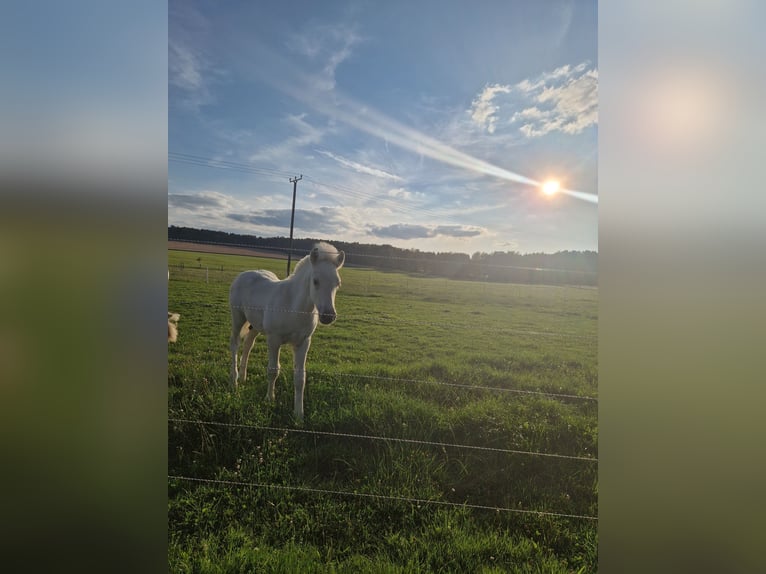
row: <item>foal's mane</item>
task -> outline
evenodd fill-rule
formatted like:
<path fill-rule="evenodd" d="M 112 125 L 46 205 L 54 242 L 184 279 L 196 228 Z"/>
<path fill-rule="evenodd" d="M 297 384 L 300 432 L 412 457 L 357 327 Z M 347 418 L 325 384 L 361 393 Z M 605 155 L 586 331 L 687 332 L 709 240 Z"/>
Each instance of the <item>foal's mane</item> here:
<path fill-rule="evenodd" d="M 330 244 L 325 242 L 318 242 L 312 247 L 318 249 L 318 261 L 328 260 L 332 260 L 338 256 L 338 250 Z M 290 278 L 301 275 L 310 268 L 310 253 L 300 260 L 291 274 Z"/>

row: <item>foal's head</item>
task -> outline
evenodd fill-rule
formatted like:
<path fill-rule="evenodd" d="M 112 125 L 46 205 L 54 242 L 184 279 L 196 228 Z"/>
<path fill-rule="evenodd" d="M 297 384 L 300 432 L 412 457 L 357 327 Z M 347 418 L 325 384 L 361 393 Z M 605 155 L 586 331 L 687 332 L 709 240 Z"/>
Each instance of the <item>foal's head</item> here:
<path fill-rule="evenodd" d="M 343 265 L 345 258 L 344 252 L 336 250 L 333 246 L 325 243 L 320 243 L 311 250 L 310 257 L 311 267 L 310 296 L 319 313 L 319 319 L 322 324 L 330 324 L 336 319 L 335 300 L 336 293 L 341 284 L 341 280 L 338 271 Z"/>

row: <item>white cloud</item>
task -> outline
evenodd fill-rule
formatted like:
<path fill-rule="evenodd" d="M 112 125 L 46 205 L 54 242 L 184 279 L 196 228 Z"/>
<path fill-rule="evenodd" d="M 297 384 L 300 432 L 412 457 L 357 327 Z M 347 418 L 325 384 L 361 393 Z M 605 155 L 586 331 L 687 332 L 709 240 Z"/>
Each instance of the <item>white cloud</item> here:
<path fill-rule="evenodd" d="M 510 123 L 519 125 L 518 130 L 528 138 L 539 137 L 555 131 L 573 135 L 581 132 L 588 127 L 598 123 L 598 73 L 596 69 L 587 70 L 584 63 L 572 68 L 565 66 L 532 82 L 525 80 L 514 86 L 531 99 L 532 105 L 512 115 Z"/>
<path fill-rule="evenodd" d="M 387 195 L 392 198 L 408 200 L 412 199 L 413 193 L 401 187 L 395 188 L 388 190 Z"/>
<path fill-rule="evenodd" d="M 595 68 L 589 69 L 587 63 L 581 63 L 575 66 L 566 65 L 532 78 L 527 78 L 513 85 L 487 84 L 473 101 L 469 113 L 474 125 L 491 134 L 506 132 L 509 127 L 529 138 L 538 137 L 557 131 L 573 135 L 598 122 L 597 98 L 598 72 Z"/>
<path fill-rule="evenodd" d="M 484 89 L 472 103 L 471 114 L 472 120 L 478 125 L 485 129 L 491 134 L 495 132 L 497 118 L 495 115 L 499 108 L 492 102 L 498 94 L 511 92 L 511 87 L 497 84 L 487 84 Z"/>
<path fill-rule="evenodd" d="M 537 120 L 542 118 L 546 115 L 541 110 L 535 107 L 530 107 L 524 109 L 520 112 L 515 113 L 510 121 L 515 121 L 519 119 L 532 120 Z"/>

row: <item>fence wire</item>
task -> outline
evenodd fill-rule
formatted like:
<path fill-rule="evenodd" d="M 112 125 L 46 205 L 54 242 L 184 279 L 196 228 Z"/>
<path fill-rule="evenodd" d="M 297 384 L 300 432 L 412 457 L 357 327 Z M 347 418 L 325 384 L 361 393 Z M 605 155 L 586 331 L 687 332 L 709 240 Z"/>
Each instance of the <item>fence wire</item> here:
<path fill-rule="evenodd" d="M 403 502 L 420 505 L 437 505 L 456 508 L 493 511 L 498 513 L 503 512 L 552 517 L 559 518 L 567 518 L 597 521 L 599 517 L 586 515 L 570 514 L 536 510 L 500 507 L 426 499 L 422 499 L 399 496 L 324 489 L 296 486 L 240 481 L 191 477 L 169 474 L 167 479 L 234 487 L 244 487 L 283 490 L 316 494 L 340 496 L 346 496 L 371 499 Z"/>
<path fill-rule="evenodd" d="M 590 462 L 597 463 L 598 459 L 592 457 L 576 456 L 501 448 L 459 444 L 395 437 L 389 437 L 304 429 L 296 428 L 286 428 L 247 424 L 210 421 L 205 421 L 197 419 L 168 418 L 169 422 L 236 428 L 263 430 L 274 432 L 307 434 L 317 436 L 337 437 L 401 443 L 448 448 L 452 448 L 481 451 L 555 458 Z"/>
<path fill-rule="evenodd" d="M 452 330 L 473 329 L 476 325 L 468 325 L 451 322 L 442 322 L 414 320 L 396 316 L 377 314 L 357 314 L 351 313 L 342 315 L 343 321 L 363 321 L 374 324 L 385 324 L 389 325 L 396 324 L 415 325 L 448 329 Z M 482 330 L 497 333 L 536 336 L 571 339 L 590 340 L 597 341 L 597 334 L 580 334 L 568 332 L 541 331 L 525 329 L 518 329 L 503 327 L 492 327 L 482 326 Z M 234 305 L 229 307 L 246 311 L 270 311 L 300 315 L 319 315 L 318 310 L 303 311 L 287 308 L 268 306 L 242 305 Z"/>
<path fill-rule="evenodd" d="M 588 396 L 546 392 L 546 391 L 481 386 L 424 379 L 401 378 L 386 376 L 358 374 L 319 370 L 308 371 L 308 375 L 337 376 L 351 378 L 365 379 L 418 384 L 426 384 L 458 388 L 476 391 L 483 391 L 532 395 L 545 397 L 598 402 L 598 398 Z"/>
<path fill-rule="evenodd" d="M 430 265 L 436 264 L 462 266 L 468 264 L 481 268 L 504 270 L 513 270 L 530 271 L 540 273 L 562 273 L 590 275 L 597 275 L 598 271 L 588 270 L 522 266 L 514 265 L 506 265 L 462 260 L 434 258 L 422 258 L 372 254 L 345 251 L 346 257 L 356 257 L 362 259 L 388 260 L 393 261 L 419 263 Z M 283 253 L 301 257 L 307 254 L 306 249 L 276 247 L 266 245 L 218 242 L 212 241 L 169 238 L 169 240 L 181 243 L 196 244 L 245 249 L 251 249 L 257 251 Z"/>

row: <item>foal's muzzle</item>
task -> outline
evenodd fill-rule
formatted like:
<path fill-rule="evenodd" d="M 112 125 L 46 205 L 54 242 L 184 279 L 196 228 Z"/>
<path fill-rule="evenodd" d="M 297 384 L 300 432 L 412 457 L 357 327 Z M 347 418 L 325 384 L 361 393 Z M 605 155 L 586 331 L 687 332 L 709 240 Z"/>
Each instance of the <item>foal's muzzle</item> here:
<path fill-rule="evenodd" d="M 327 325 L 332 324 L 335 320 L 337 315 L 333 312 L 334 313 L 320 313 L 319 315 L 319 319 L 322 324 Z"/>

